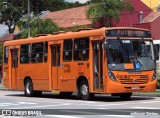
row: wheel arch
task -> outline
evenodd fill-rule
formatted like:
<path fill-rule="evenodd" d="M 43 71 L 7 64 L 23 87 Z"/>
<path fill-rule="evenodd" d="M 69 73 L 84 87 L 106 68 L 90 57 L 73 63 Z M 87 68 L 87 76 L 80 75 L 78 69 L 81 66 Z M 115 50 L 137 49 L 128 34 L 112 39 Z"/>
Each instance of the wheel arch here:
<path fill-rule="evenodd" d="M 27 80 L 31 80 L 32 83 L 32 80 L 30 76 L 26 76 L 24 79 L 24 85 L 25 87 L 25 83 Z"/>
<path fill-rule="evenodd" d="M 80 85 L 80 84 L 82 81 L 86 81 L 88 84 L 89 87 L 89 83 L 87 77 L 83 76 L 79 76 L 77 79 L 76 84 L 78 89 Z"/>

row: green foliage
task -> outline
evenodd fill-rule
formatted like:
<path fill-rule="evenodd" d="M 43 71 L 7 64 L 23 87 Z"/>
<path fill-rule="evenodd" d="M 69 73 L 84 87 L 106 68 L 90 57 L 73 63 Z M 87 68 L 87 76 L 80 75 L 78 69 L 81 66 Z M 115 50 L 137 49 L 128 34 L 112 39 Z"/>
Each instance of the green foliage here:
<path fill-rule="evenodd" d="M 3 0 L 0 0 L 0 9 L 2 12 L 2 17 L 3 17 L 1 21 L 0 22 L 6 22 L 8 20 L 12 21 L 13 20 L 17 22 L 22 16 L 16 11 L 18 11 L 22 14 L 24 15 L 28 13 L 28 0 L 8 0 L 6 1 L 10 4 L 2 4 Z M 38 15 L 42 11 L 47 11 L 45 10 L 54 11 L 61 10 L 74 7 L 82 6 L 84 4 L 79 3 L 78 1 L 74 3 L 70 2 L 66 2 L 65 0 L 30 0 L 30 11 L 34 13 L 34 15 Z"/>
<path fill-rule="evenodd" d="M 126 0 L 91 0 L 92 3 L 89 8 L 87 12 L 87 16 L 92 19 L 93 22 L 97 22 L 99 19 L 100 21 L 105 20 L 105 22 L 101 25 L 104 26 L 112 26 L 113 19 L 116 22 L 118 22 L 120 17 L 120 13 L 125 10 L 133 11 L 134 9 L 134 8 L 130 2 Z"/>
<path fill-rule="evenodd" d="M 31 32 L 30 36 L 31 34 L 31 37 L 33 37 L 38 34 L 52 34 L 53 32 L 57 32 L 61 30 L 63 30 L 63 29 L 59 27 L 50 19 L 46 19 L 42 20 L 42 19 L 37 18 L 33 20 L 30 25 Z M 19 22 L 18 25 L 19 27 L 23 27 L 23 30 L 21 38 L 27 38 L 28 35 L 27 22 Z"/>
<path fill-rule="evenodd" d="M 0 4 L 2 16 L 2 18 L 1 22 L 6 22 L 8 20 L 12 21 L 12 20 L 16 21 L 22 16 L 16 11 L 18 11 L 22 14 L 21 10 L 22 12 L 22 4 L 21 0 L 7 0 L 8 4 L 3 4 L 4 0 L 0 0 Z"/>
<path fill-rule="evenodd" d="M 87 28 L 91 28 L 91 26 L 75 26 L 70 30 L 72 31 L 76 31 L 77 30 L 82 29 L 85 28 L 83 29 Z"/>

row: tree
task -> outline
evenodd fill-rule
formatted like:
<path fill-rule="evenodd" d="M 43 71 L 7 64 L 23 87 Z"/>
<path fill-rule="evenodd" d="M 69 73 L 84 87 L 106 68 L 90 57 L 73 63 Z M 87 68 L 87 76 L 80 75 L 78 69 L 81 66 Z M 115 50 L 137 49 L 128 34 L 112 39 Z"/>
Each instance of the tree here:
<path fill-rule="evenodd" d="M 2 17 L 0 22 L 5 22 L 6 25 L 8 25 L 9 31 L 9 33 L 13 33 L 15 26 L 16 22 L 20 19 L 21 16 L 22 18 L 23 11 L 22 13 L 23 2 L 20 0 L 14 0 L 10 1 L 12 0 L 6 0 L 8 1 L 4 3 L 3 4 L 4 0 L 0 0 L 0 4 L 1 8 Z"/>
<path fill-rule="evenodd" d="M 91 0 L 91 4 L 92 3 L 87 11 L 87 16 L 92 19 L 93 23 L 98 22 L 100 23 L 100 27 L 109 26 L 113 26 L 113 22 L 118 22 L 120 18 L 120 15 L 122 11 L 127 10 L 133 11 L 134 9 L 133 5 L 131 4 L 129 0 Z"/>
<path fill-rule="evenodd" d="M 0 11 L 2 14 L 0 18 L 0 22 L 4 22 L 8 25 L 10 33 L 13 33 L 15 26 L 19 21 L 22 17 L 22 15 L 26 15 L 28 12 L 28 0 L 7 0 L 7 3 L 5 4 L 3 4 L 3 0 L 0 0 Z M 30 11 L 33 12 L 36 17 L 42 11 L 50 10 L 48 11 L 54 11 L 61 10 L 74 7 L 82 6 L 84 4 L 82 4 L 78 2 L 72 3 L 74 2 L 67 2 L 64 0 L 30 0 Z M 11 27 L 14 27 L 12 30 Z"/>
<path fill-rule="evenodd" d="M 34 18 L 30 24 L 31 34 L 32 38 L 33 37 L 37 35 L 38 34 L 52 34 L 53 32 L 57 32 L 63 30 L 63 29 L 59 27 L 50 19 L 46 19 L 42 20 L 43 19 L 36 18 L 35 20 Z M 27 38 L 28 35 L 27 22 L 22 22 L 22 21 L 18 23 L 18 25 L 21 29 L 22 26 L 23 30 L 22 28 L 22 33 L 21 37 L 18 38 Z"/>

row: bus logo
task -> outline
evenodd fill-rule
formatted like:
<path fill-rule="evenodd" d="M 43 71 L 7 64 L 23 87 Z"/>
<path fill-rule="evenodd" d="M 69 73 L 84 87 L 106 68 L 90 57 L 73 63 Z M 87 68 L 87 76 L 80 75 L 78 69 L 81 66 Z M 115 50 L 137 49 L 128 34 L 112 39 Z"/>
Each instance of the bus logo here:
<path fill-rule="evenodd" d="M 135 83 L 138 81 L 135 79 L 132 81 Z"/>
<path fill-rule="evenodd" d="M 130 79 L 130 76 L 128 75 L 121 75 L 117 74 L 116 77 L 120 79 Z"/>

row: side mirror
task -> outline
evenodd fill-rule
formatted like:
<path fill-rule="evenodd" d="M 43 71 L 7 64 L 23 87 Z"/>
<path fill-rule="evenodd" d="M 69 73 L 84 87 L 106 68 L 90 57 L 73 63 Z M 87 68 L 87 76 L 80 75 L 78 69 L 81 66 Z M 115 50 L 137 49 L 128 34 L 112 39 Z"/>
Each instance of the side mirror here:
<path fill-rule="evenodd" d="M 108 46 L 107 42 L 104 42 L 103 45 L 104 50 L 106 50 Z"/>
<path fill-rule="evenodd" d="M 156 55 L 155 57 L 156 61 L 159 60 L 159 55 Z"/>
<path fill-rule="evenodd" d="M 154 44 L 154 53 L 156 61 L 159 60 L 159 44 Z"/>

